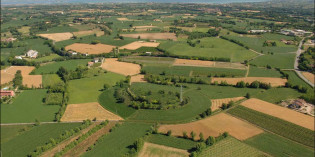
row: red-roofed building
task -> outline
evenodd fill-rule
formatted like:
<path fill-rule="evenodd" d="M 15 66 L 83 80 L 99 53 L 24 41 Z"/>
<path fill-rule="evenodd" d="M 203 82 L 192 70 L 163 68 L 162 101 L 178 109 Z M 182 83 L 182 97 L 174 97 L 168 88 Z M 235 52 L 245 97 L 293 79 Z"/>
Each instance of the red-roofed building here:
<path fill-rule="evenodd" d="M 10 90 L 11 91 L 1 90 L 0 93 L 1 98 L 2 97 L 6 96 L 13 97 L 15 96 L 15 92 Z"/>

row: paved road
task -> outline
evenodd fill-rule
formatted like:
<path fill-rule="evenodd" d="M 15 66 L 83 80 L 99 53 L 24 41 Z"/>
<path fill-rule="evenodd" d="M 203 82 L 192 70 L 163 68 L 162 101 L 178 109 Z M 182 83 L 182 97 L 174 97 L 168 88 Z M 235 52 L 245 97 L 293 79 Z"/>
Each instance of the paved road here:
<path fill-rule="evenodd" d="M 294 65 L 294 69 L 295 71 L 301 79 L 302 79 L 311 86 L 314 87 L 314 84 L 304 77 L 301 72 L 298 68 L 298 63 L 300 54 L 302 53 L 302 49 L 301 49 L 303 42 L 304 38 L 303 38 L 300 43 L 298 47 L 298 49 L 296 53 L 296 57 Z"/>

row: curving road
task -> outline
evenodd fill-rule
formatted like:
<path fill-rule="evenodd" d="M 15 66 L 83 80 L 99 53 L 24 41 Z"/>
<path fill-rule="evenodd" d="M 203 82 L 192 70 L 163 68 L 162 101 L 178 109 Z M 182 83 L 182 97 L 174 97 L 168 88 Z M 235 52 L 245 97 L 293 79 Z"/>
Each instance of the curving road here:
<path fill-rule="evenodd" d="M 301 72 L 298 68 L 298 65 L 299 57 L 302 52 L 301 46 L 302 48 L 304 37 L 299 44 L 298 49 L 296 53 L 296 57 L 294 65 L 294 69 L 298 76 L 311 86 L 314 88 L 314 84 L 304 77 L 304 74 L 303 76 Z"/>

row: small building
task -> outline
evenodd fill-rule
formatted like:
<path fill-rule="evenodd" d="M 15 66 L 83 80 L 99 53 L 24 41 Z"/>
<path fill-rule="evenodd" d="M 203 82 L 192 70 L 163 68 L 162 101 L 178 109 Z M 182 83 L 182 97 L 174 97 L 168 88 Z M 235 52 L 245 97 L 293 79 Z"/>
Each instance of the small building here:
<path fill-rule="evenodd" d="M 151 52 L 145 52 L 146 55 L 151 55 L 153 53 Z"/>
<path fill-rule="evenodd" d="M 15 96 L 15 92 L 11 90 L 2 90 L 0 91 L 0 95 L 1 99 L 3 97 L 14 97 Z"/>
<path fill-rule="evenodd" d="M 303 107 L 306 102 L 302 99 L 296 99 L 298 100 L 294 100 L 293 103 L 288 106 L 289 108 L 294 109 L 298 109 L 302 107 Z"/>
<path fill-rule="evenodd" d="M 38 54 L 38 52 L 34 50 L 29 50 L 26 54 L 27 57 L 32 58 L 36 58 Z"/>
<path fill-rule="evenodd" d="M 15 60 L 16 59 L 22 60 L 23 59 L 22 56 L 15 56 Z"/>
<path fill-rule="evenodd" d="M 77 55 L 77 52 L 73 51 L 67 51 L 72 54 L 70 55 Z"/>

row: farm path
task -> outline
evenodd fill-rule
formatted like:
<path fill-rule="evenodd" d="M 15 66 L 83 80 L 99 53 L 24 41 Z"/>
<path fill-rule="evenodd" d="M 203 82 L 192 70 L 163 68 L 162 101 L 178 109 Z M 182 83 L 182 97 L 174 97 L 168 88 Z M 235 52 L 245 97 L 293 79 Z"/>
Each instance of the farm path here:
<path fill-rule="evenodd" d="M 36 123 L 1 123 L 0 126 L 4 126 L 15 125 L 33 125 Z M 40 122 L 40 124 L 48 124 L 63 123 L 81 123 L 84 121 L 70 121 L 68 122 Z M 118 122 L 118 120 L 109 120 L 109 122 Z M 101 121 L 95 121 L 98 122 L 103 122 Z"/>
<path fill-rule="evenodd" d="M 249 60 L 249 61 L 253 60 L 259 57 L 265 55 L 263 54 L 258 52 L 252 49 L 248 49 L 251 51 L 259 55 L 254 57 L 250 59 Z"/>
<path fill-rule="evenodd" d="M 100 137 L 109 132 L 112 127 L 114 127 L 117 122 L 111 122 L 107 124 L 107 125 L 96 132 L 80 143 L 72 149 L 67 152 L 63 157 L 68 157 L 79 156 L 85 152 L 88 148 L 89 147 L 95 143 Z"/>
<path fill-rule="evenodd" d="M 302 79 L 311 86 L 314 87 L 314 84 L 306 78 L 298 68 L 298 65 L 299 57 L 303 50 L 301 48 L 303 44 L 303 42 L 305 38 L 303 38 L 300 42 L 299 47 L 298 45 L 298 50 L 296 52 L 296 56 L 294 66 L 295 71 L 300 78 Z"/>
<path fill-rule="evenodd" d="M 245 77 L 248 77 L 249 72 L 250 68 L 250 65 L 248 64 L 246 73 Z"/>
<path fill-rule="evenodd" d="M 67 139 L 56 146 L 52 149 L 48 151 L 47 151 L 40 156 L 42 157 L 52 157 L 57 153 L 61 151 L 63 149 L 69 144 L 75 140 L 82 135 L 86 133 L 96 125 L 98 124 L 96 123 L 91 124 L 89 127 L 88 127 L 82 130 L 78 135 L 71 137 L 68 139 Z"/>

